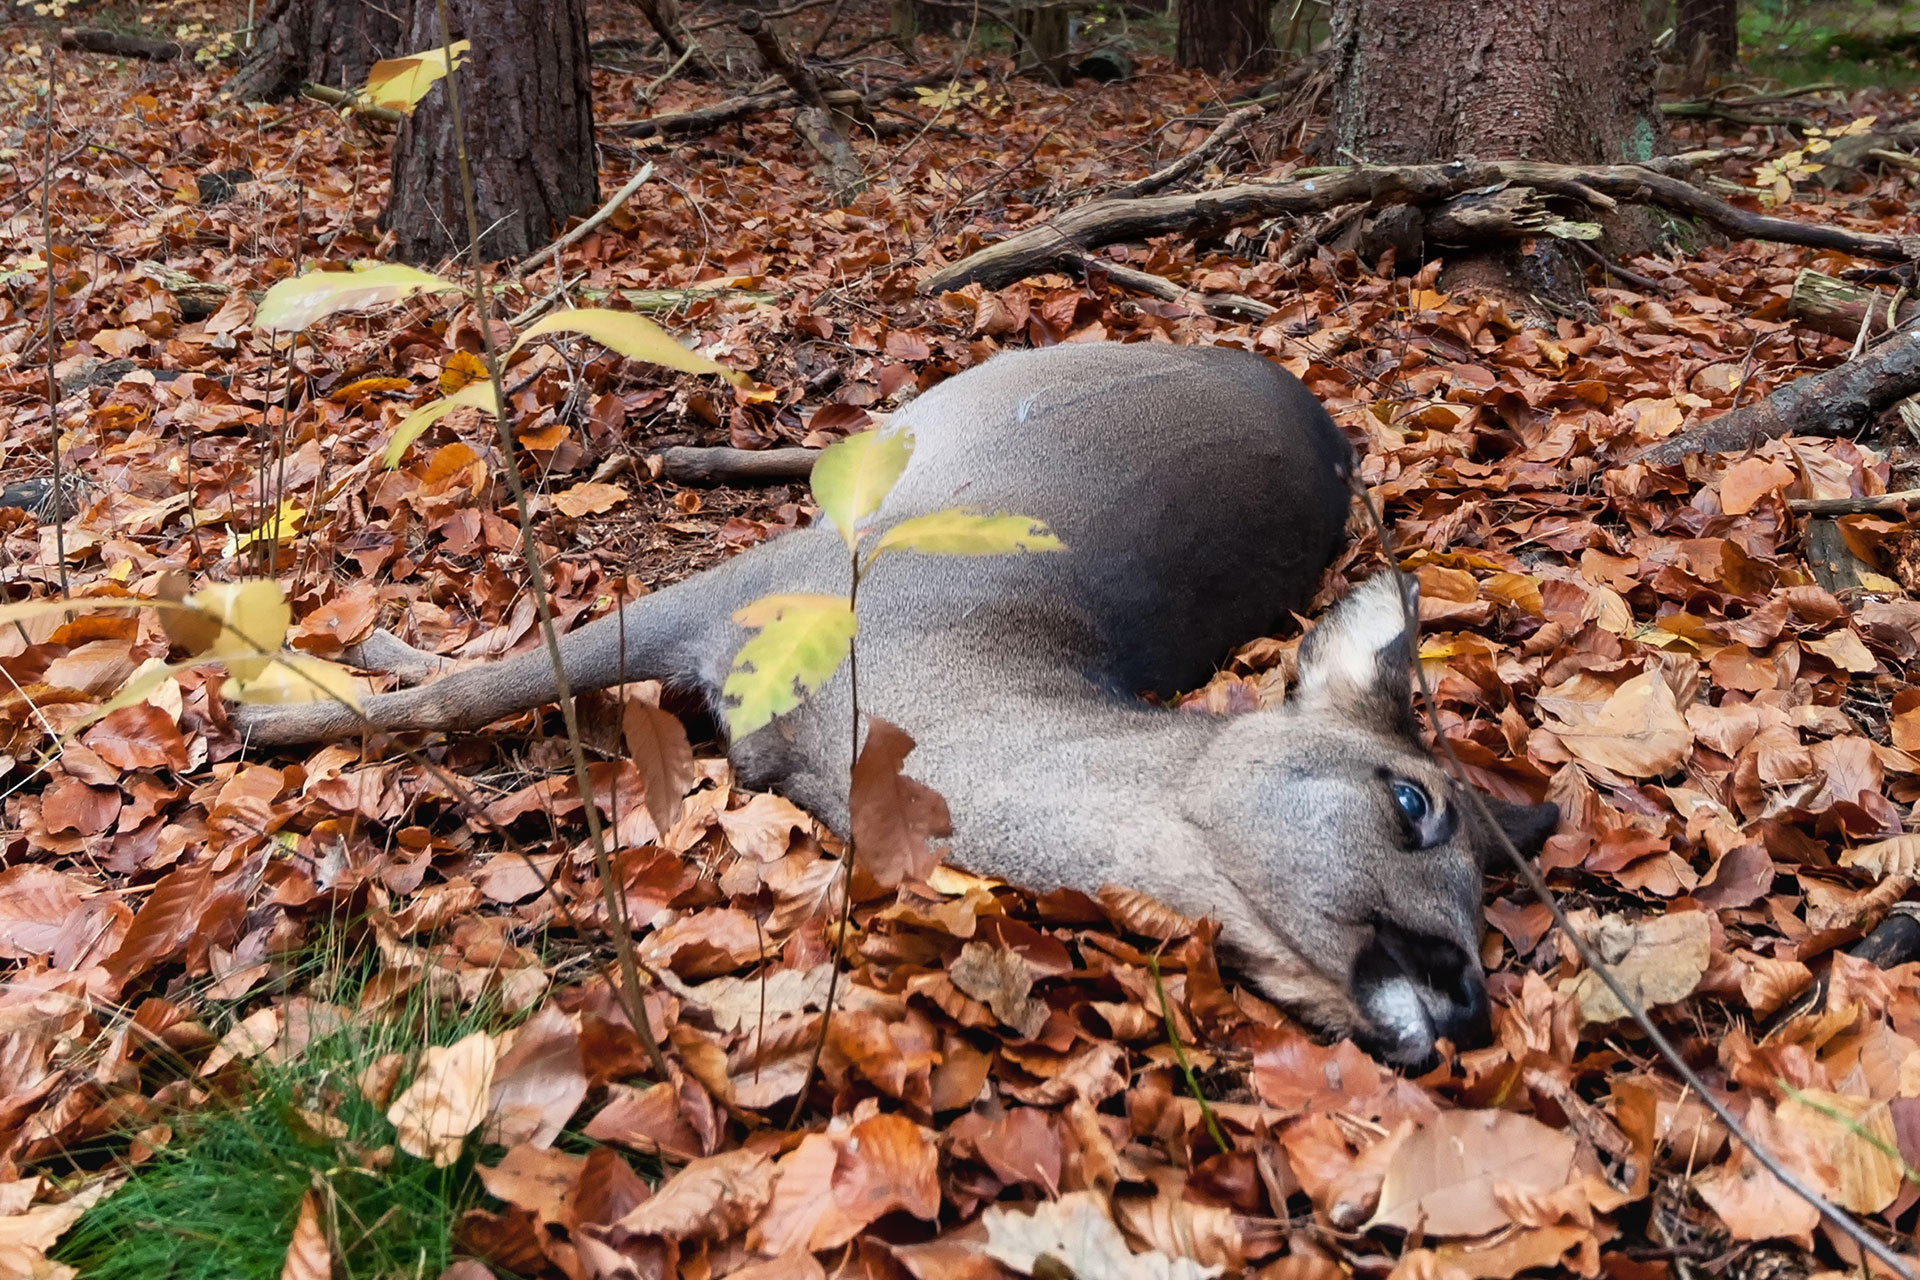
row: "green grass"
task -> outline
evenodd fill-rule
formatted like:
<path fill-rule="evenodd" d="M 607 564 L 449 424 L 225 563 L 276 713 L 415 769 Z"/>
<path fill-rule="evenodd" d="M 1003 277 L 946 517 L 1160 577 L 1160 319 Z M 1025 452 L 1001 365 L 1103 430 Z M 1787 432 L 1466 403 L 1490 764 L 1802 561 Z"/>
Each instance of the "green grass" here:
<path fill-rule="evenodd" d="M 241 1096 L 171 1117 L 172 1135 L 165 1148 L 128 1170 L 128 1182 L 81 1217 L 53 1254 L 91 1280 L 278 1280 L 303 1194 L 316 1187 L 336 1250 L 335 1277 L 435 1277 L 457 1257 L 449 1234 L 460 1215 L 483 1199 L 471 1150 L 444 1170 L 393 1149 L 394 1128 L 356 1086 L 361 1071 L 386 1052 L 416 1054 L 426 1044 L 448 1044 L 475 1029 L 497 1030 L 504 1020 L 495 1009 L 453 1011 L 422 998 L 404 1002 L 389 1019 L 350 1018 L 343 1029 L 318 1039 L 286 1066 L 256 1060 L 245 1076 Z M 351 1010 L 368 973 L 363 970 L 335 983 L 331 998 Z M 302 1110 L 333 1118 L 345 1132 L 324 1135 L 301 1114 Z"/>

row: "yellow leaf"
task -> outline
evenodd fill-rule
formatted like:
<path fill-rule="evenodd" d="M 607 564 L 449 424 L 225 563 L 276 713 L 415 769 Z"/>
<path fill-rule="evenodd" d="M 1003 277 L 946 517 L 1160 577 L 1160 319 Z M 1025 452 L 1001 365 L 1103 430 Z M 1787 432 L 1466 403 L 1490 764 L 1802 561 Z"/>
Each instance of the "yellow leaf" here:
<path fill-rule="evenodd" d="M 219 628 L 200 648 L 193 647 L 202 637 L 176 625 L 167 627 L 170 638 L 187 646 L 200 661 L 221 660 L 237 680 L 245 681 L 258 677 L 282 646 L 291 621 L 291 609 L 278 583 L 270 579 L 253 579 L 212 585 L 184 599 L 190 616 Z"/>
<path fill-rule="evenodd" d="M 489 380 L 490 376 L 484 360 L 471 352 L 455 351 L 447 360 L 439 377 L 439 385 L 443 394 L 451 395 L 472 383 Z"/>
<path fill-rule="evenodd" d="M 792 594 L 763 597 L 733 614 L 735 622 L 760 632 L 740 647 L 723 687 L 729 733 L 736 740 L 749 735 L 792 709 L 834 675 L 848 652 L 856 631 L 856 620 L 847 600 L 836 596 Z"/>
<path fill-rule="evenodd" d="M 235 700 L 245 703 L 298 703 L 320 701 L 337 701 L 359 710 L 359 690 L 352 673 L 343 666 L 304 654 L 283 653 L 253 678 L 236 682 Z"/>
<path fill-rule="evenodd" d="M 225 554 L 231 558 L 260 543 L 276 544 L 294 536 L 306 511 L 290 499 L 283 499 L 273 515 L 258 529 L 244 534 L 230 533 L 225 546 Z"/>
<path fill-rule="evenodd" d="M 852 435 L 822 451 L 812 470 L 810 483 L 816 502 L 838 530 L 850 548 L 857 542 L 859 524 L 876 511 L 904 471 L 913 449 L 912 433 L 903 430 L 890 432 L 877 430 Z"/>
<path fill-rule="evenodd" d="M 497 417 L 500 411 L 490 380 L 469 383 L 445 398 L 430 402 L 412 411 L 398 426 L 383 458 L 384 468 L 391 469 L 397 467 L 409 446 L 433 424 L 458 407 L 477 407 Z"/>
<path fill-rule="evenodd" d="M 686 372 L 718 374 L 737 386 L 752 387 L 750 378 L 682 345 L 671 333 L 640 314 L 599 309 L 575 309 L 551 314 L 532 325 L 513 347 L 517 350 L 536 338 L 550 333 L 576 333 L 589 337 L 621 355 Z"/>
<path fill-rule="evenodd" d="M 457 291 L 462 287 L 416 268 L 395 264 L 358 264 L 350 271 L 315 271 L 272 285 L 262 299 L 254 318 L 254 328 L 261 332 L 299 331 L 336 312 L 384 305 L 422 291 L 439 293 Z"/>
<path fill-rule="evenodd" d="M 906 550 L 935 555 L 971 556 L 1066 550 L 1064 545 L 1043 522 L 1024 516 L 1006 514 L 985 515 L 962 508 L 951 508 L 900 522 L 887 530 L 872 548 L 870 559 L 888 550 Z"/>
<path fill-rule="evenodd" d="M 448 75 L 447 48 L 439 47 L 404 57 L 379 60 L 370 70 L 363 97 L 372 105 L 409 114 L 436 82 Z M 455 67 L 461 65 L 464 55 L 470 48 L 470 41 L 462 40 L 451 45 Z"/>

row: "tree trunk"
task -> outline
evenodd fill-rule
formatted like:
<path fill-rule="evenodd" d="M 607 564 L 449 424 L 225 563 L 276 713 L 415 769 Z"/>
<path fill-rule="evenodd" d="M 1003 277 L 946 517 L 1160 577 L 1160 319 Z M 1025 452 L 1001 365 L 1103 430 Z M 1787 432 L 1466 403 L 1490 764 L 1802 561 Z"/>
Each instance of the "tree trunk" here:
<path fill-rule="evenodd" d="M 1702 88 L 1707 77 L 1731 70 L 1738 61 L 1737 0 L 1677 0 L 1674 55 L 1687 70 L 1682 92 L 1695 94 Z"/>
<path fill-rule="evenodd" d="M 446 0 L 458 38 L 473 39 L 457 73 L 484 257 L 494 259 L 522 256 L 551 241 L 567 218 L 593 211 L 598 201 L 585 0 Z M 432 263 L 466 247 L 468 231 L 448 98 L 443 85 L 430 92 L 401 127 L 393 151 L 391 193 L 383 220 L 395 237 L 395 257 L 411 263 Z M 435 0 L 413 0 L 407 47 L 417 51 L 442 45 Z"/>
<path fill-rule="evenodd" d="M 1644 161 L 1663 149 L 1666 133 L 1654 100 L 1654 64 L 1639 0 L 1335 0 L 1330 44 L 1336 63 L 1333 115 L 1320 149 L 1328 163 L 1410 164 L 1461 159 L 1526 159 L 1576 165 Z M 1579 294 L 1584 267 L 1558 241 L 1542 236 L 1510 248 L 1449 264 L 1448 285 L 1494 291 L 1509 298 L 1566 301 Z M 1632 252 L 1647 232 L 1624 218 L 1602 218 L 1618 248 Z"/>
<path fill-rule="evenodd" d="M 373 63 L 400 53 L 401 23 L 384 0 L 273 0 L 261 18 L 253 48 L 229 87 L 236 97 L 246 101 L 264 101 L 286 96 L 308 81 L 346 90 L 361 88 Z"/>
<path fill-rule="evenodd" d="M 1071 72 L 1068 65 L 1069 15 L 1066 9 L 1058 6 L 1016 8 L 1013 13 L 1016 34 L 1020 49 L 1017 63 L 1019 74 L 1063 86 L 1071 83 Z"/>
<path fill-rule="evenodd" d="M 1181 66 L 1223 76 L 1264 73 L 1272 68 L 1276 56 L 1271 31 L 1271 0 L 1177 0 L 1177 61 Z"/>

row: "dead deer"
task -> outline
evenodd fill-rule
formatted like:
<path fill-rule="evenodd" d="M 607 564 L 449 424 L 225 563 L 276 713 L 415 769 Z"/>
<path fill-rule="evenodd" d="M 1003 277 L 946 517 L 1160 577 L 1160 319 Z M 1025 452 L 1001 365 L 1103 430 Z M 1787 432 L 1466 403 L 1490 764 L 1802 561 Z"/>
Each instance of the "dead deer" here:
<path fill-rule="evenodd" d="M 861 584 L 858 648 L 861 708 L 903 727 L 917 743 L 908 768 L 948 800 L 956 863 L 1033 888 L 1125 886 L 1220 923 L 1223 956 L 1271 999 L 1326 1031 L 1347 1034 L 1394 1063 L 1425 1062 L 1439 1039 L 1483 1043 L 1490 1018 L 1480 966 L 1481 869 L 1497 838 L 1418 740 L 1410 690 L 1411 640 L 1394 574 L 1366 582 L 1329 611 L 1300 646 L 1298 682 L 1281 707 L 1224 718 L 1178 712 L 1141 700 L 1199 685 L 1234 646 L 1268 633 L 1308 602 L 1344 539 L 1353 451 L 1310 392 L 1275 364 L 1243 351 L 1148 344 L 1072 344 L 997 357 L 923 394 L 894 419 L 914 430 L 917 448 L 875 526 L 955 505 L 1038 517 L 1066 543 L 1065 553 L 961 560 L 900 556 L 883 560 Z M 748 636 L 733 612 L 768 592 L 846 592 L 850 570 L 840 535 L 824 523 L 768 542 L 564 637 L 560 649 L 574 691 L 652 678 L 701 694 L 717 712 L 733 655 Z M 373 730 L 467 730 L 554 700 L 557 686 L 546 651 L 534 650 L 366 700 L 361 717 L 335 702 L 238 709 L 239 723 L 255 745 L 293 743 Z M 730 745 L 742 778 L 783 792 L 840 831 L 848 820 L 849 700 L 845 669 L 796 711 Z M 1535 848 L 1558 820 L 1554 806 L 1488 803 L 1518 846 Z M 386 637 L 381 665 L 424 673 L 438 661 Z"/>

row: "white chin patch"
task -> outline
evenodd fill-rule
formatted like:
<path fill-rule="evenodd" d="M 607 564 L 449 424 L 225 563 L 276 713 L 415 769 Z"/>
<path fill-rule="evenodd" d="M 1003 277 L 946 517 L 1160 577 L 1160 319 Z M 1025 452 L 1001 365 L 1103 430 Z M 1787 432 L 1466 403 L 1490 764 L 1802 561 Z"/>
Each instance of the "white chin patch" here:
<path fill-rule="evenodd" d="M 1433 1052 L 1435 1039 L 1430 1017 L 1418 986 L 1403 976 L 1394 976 L 1380 983 L 1367 992 L 1361 1006 L 1381 1042 L 1384 1056 L 1397 1063 L 1416 1064 L 1425 1061 Z"/>

